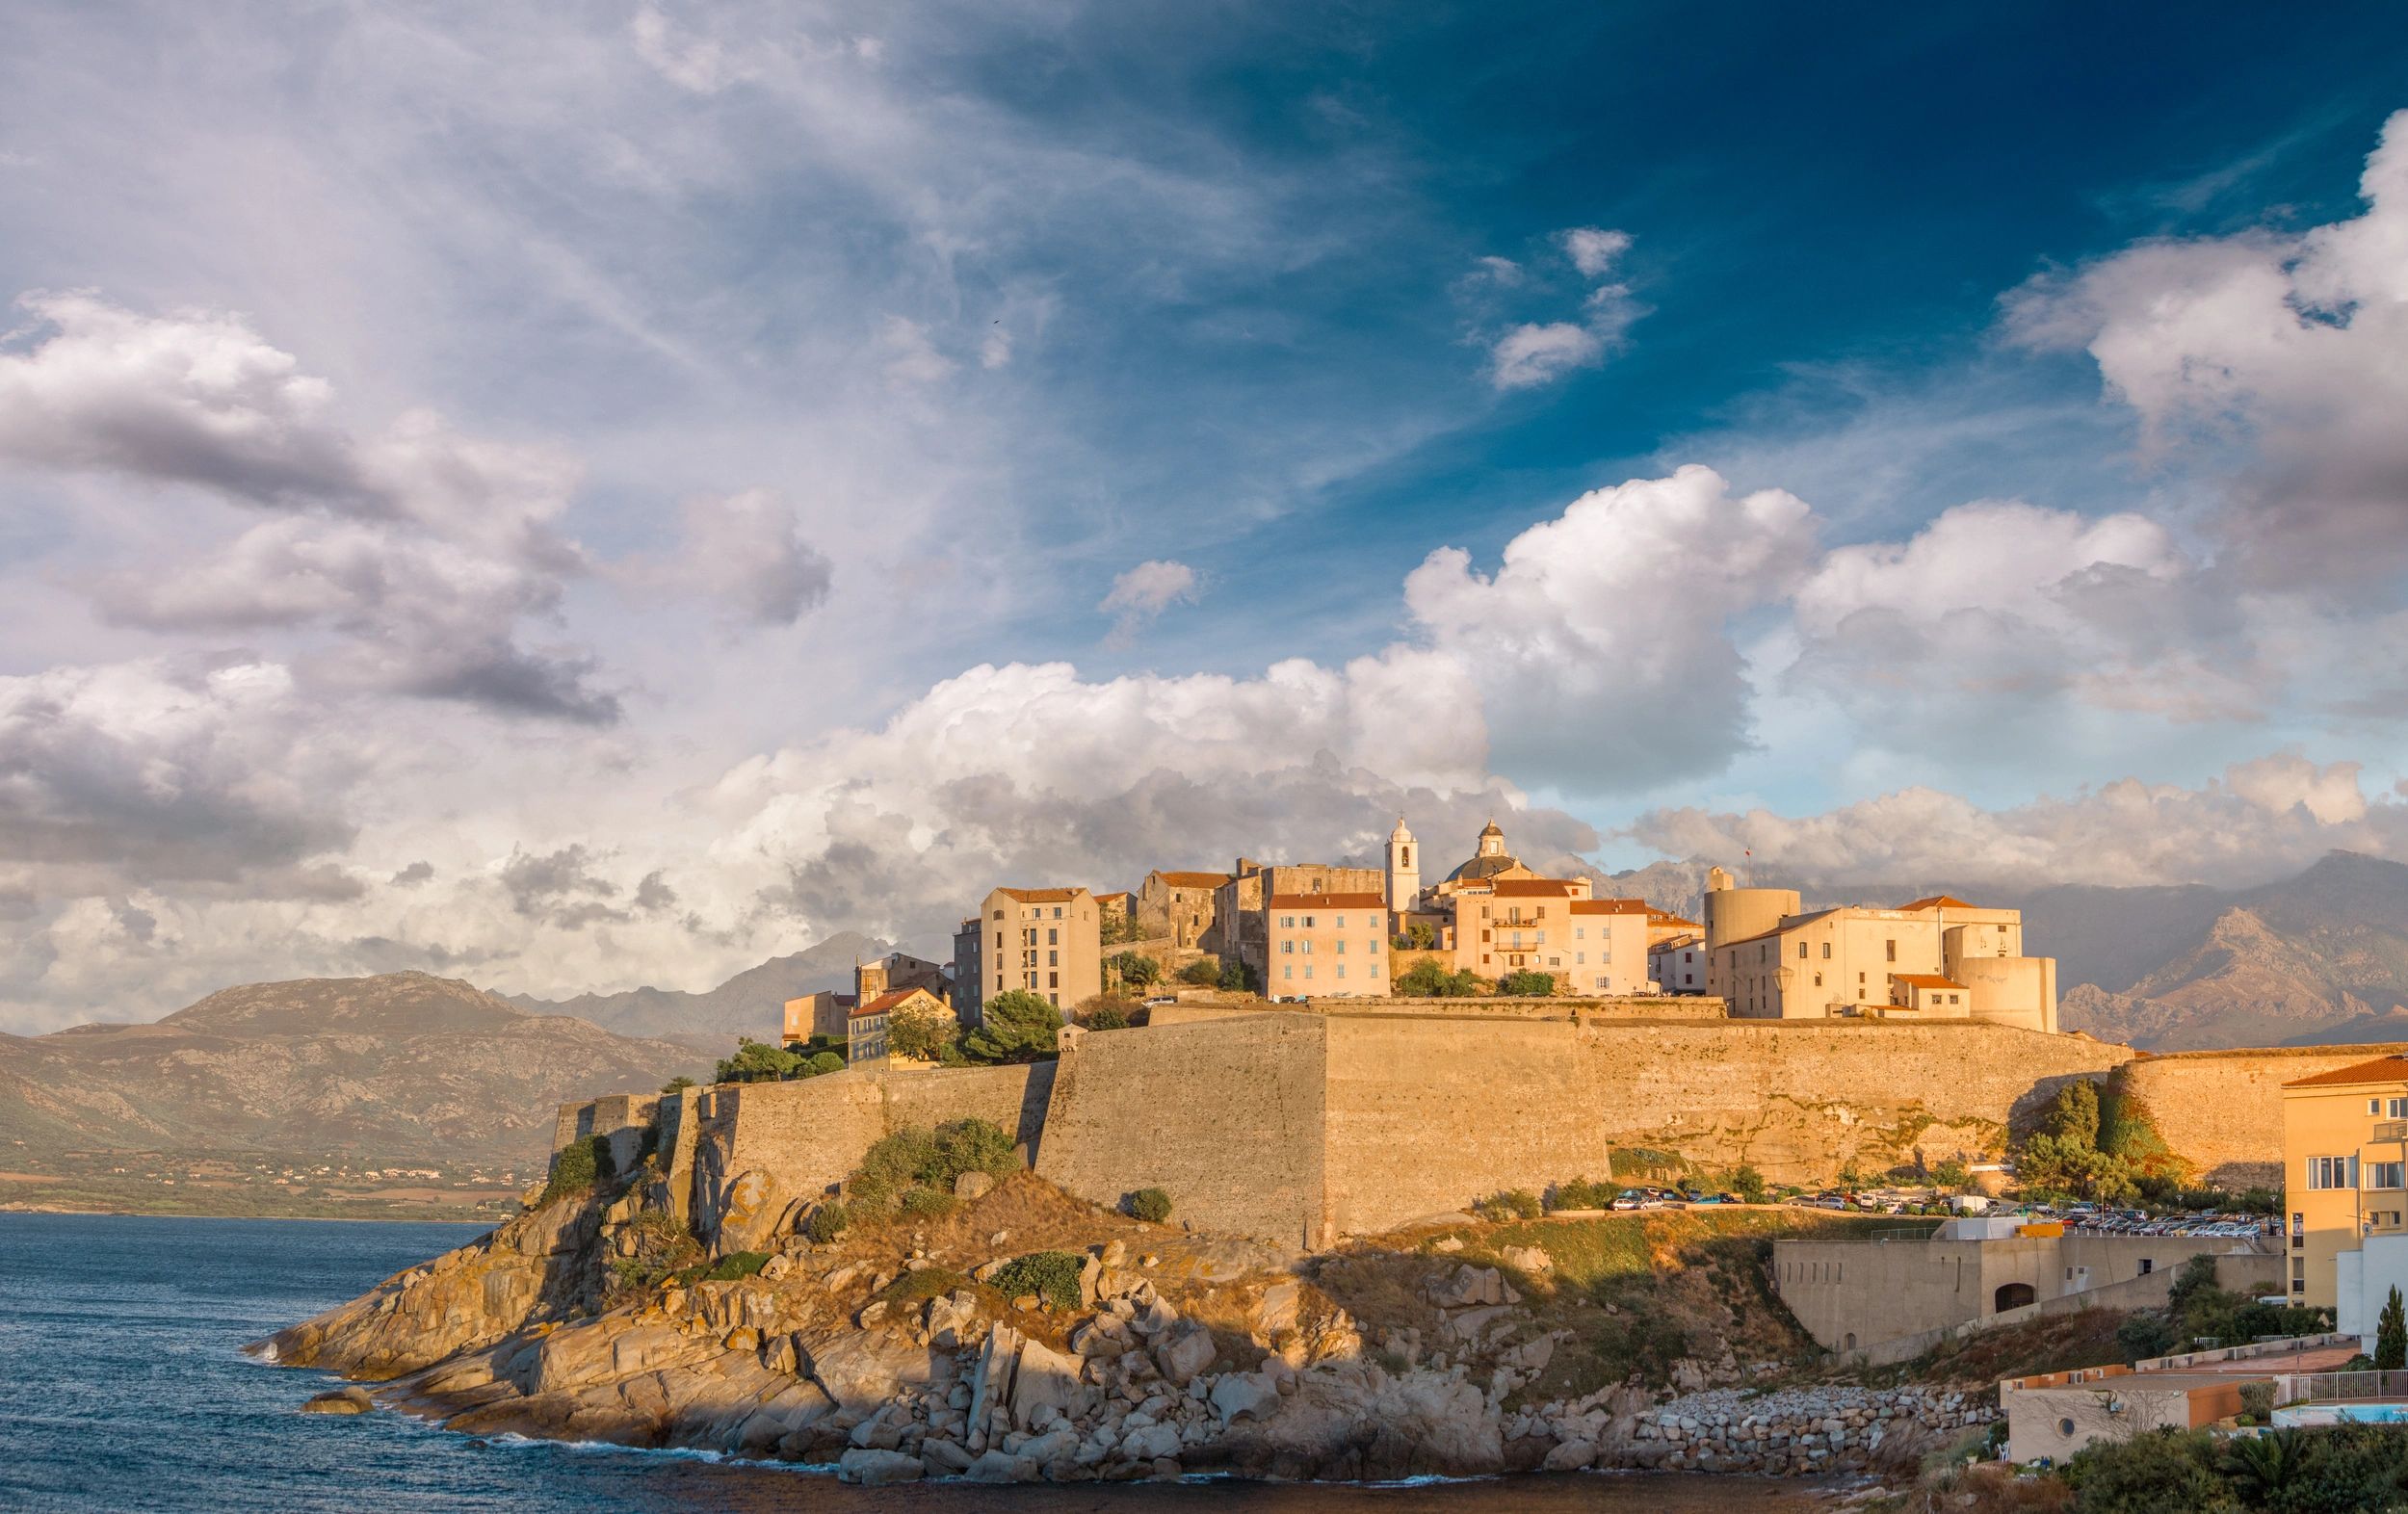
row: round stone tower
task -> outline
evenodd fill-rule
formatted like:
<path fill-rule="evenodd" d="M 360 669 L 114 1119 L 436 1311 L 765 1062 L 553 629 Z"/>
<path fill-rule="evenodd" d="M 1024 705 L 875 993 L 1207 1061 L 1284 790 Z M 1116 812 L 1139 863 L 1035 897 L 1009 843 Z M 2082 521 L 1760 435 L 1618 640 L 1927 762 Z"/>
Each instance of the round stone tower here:
<path fill-rule="evenodd" d="M 1776 927 L 1784 917 L 1801 912 L 1801 896 L 1794 890 L 1734 887 L 1729 874 L 1718 866 L 1711 869 L 1702 900 L 1709 993 L 1728 998 L 1726 968 L 1718 949 L 1728 943 L 1758 935 Z"/>

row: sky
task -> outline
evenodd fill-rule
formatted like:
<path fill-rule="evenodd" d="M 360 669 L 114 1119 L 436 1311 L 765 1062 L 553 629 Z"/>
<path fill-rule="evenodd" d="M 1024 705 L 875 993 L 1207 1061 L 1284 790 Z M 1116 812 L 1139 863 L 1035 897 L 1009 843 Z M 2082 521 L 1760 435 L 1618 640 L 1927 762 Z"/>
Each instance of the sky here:
<path fill-rule="evenodd" d="M 2238 8 L 1535 6 L 1190 4 L 147 4 L 29 0 L 0 63 L 0 1032 L 151 1018 L 239 981 L 422 968 L 516 993 L 701 986 L 847 927 L 945 955 L 952 922 L 996 882 L 1134 888 L 1150 868 L 1374 858 L 1400 814 L 1442 859 L 1495 816 L 1527 858 L 1612 869 L 1704 857 L 1809 886 L 2260 883 L 2339 848 L 2408 859 L 2408 31 L 2390 5 L 2319 7 L 2316 26 Z"/>

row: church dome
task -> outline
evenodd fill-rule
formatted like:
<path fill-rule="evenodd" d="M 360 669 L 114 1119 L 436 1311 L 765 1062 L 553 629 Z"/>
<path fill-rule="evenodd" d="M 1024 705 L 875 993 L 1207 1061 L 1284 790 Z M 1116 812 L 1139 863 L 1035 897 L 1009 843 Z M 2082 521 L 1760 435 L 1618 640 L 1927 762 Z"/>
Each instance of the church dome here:
<path fill-rule="evenodd" d="M 1475 855 L 1449 874 L 1449 881 L 1483 878 L 1523 868 L 1519 860 L 1507 851 L 1503 829 L 1492 820 L 1480 830 Z"/>

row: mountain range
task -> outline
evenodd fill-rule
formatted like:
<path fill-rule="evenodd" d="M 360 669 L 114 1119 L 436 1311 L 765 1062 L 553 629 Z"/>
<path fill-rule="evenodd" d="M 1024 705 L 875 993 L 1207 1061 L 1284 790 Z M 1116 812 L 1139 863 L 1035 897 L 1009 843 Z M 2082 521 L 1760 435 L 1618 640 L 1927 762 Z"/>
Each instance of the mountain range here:
<path fill-rule="evenodd" d="M 887 943 L 854 931 L 841 931 L 800 952 L 771 959 L 736 975 L 713 989 L 695 992 L 642 987 L 612 994 L 586 994 L 555 1002 L 511 995 L 511 1003 L 539 1013 L 573 1016 L 621 1034 L 674 1040 L 719 1056 L 732 1049 L 734 1037 L 773 1038 L 780 1027 L 779 1011 L 785 1001 L 821 990 L 851 990 L 855 963 L 881 956 L 891 949 Z"/>

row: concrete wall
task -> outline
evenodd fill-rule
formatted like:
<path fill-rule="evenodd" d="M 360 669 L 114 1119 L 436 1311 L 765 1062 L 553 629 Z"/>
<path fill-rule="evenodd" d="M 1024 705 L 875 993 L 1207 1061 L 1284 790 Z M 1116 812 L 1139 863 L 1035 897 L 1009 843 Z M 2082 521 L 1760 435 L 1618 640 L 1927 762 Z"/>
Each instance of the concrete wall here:
<path fill-rule="evenodd" d="M 1786 1305 L 1819 1344 L 1835 1351 L 1868 1351 L 1895 1339 L 1950 1330 L 1966 1323 L 2022 1315 L 2041 1303 L 2086 1294 L 2091 1303 L 2106 1303 L 2121 1285 L 2137 1284 L 2142 1292 L 2119 1307 L 2161 1303 L 2174 1276 L 2192 1255 L 2229 1253 L 2247 1243 L 2229 1238 L 2137 1237 L 2075 1234 L 2055 1238 L 2018 1238 L 1990 1240 L 1780 1240 L 1774 1247 L 1773 1284 Z M 2251 1248 L 2254 1270 L 2272 1278 L 2281 1262 L 2269 1249 Z M 1998 1308 L 1999 1291 L 2017 1286 L 2030 1289 L 2033 1303 Z"/>
<path fill-rule="evenodd" d="M 2144 1057 L 2131 1063 L 2125 1084 L 2148 1105 L 2170 1147 L 2199 1166 L 2203 1176 L 2225 1187 L 2264 1186 L 2281 1189 L 2282 1083 L 2407 1050 L 2408 1046 L 2386 1044 L 2360 1046 L 2197 1052 Z"/>
<path fill-rule="evenodd" d="M 1139 1188 L 1159 1186 L 1170 1193 L 1177 1217 L 1204 1228 L 1252 1235 L 1282 1243 L 1314 1247 L 1327 1239 L 1322 1208 L 1326 1020 L 1301 1013 L 1271 1013 L 1207 1022 L 1070 1035 L 1055 1074 L 1036 1170 L 1040 1176 L 1094 1203 L 1112 1205 Z"/>

